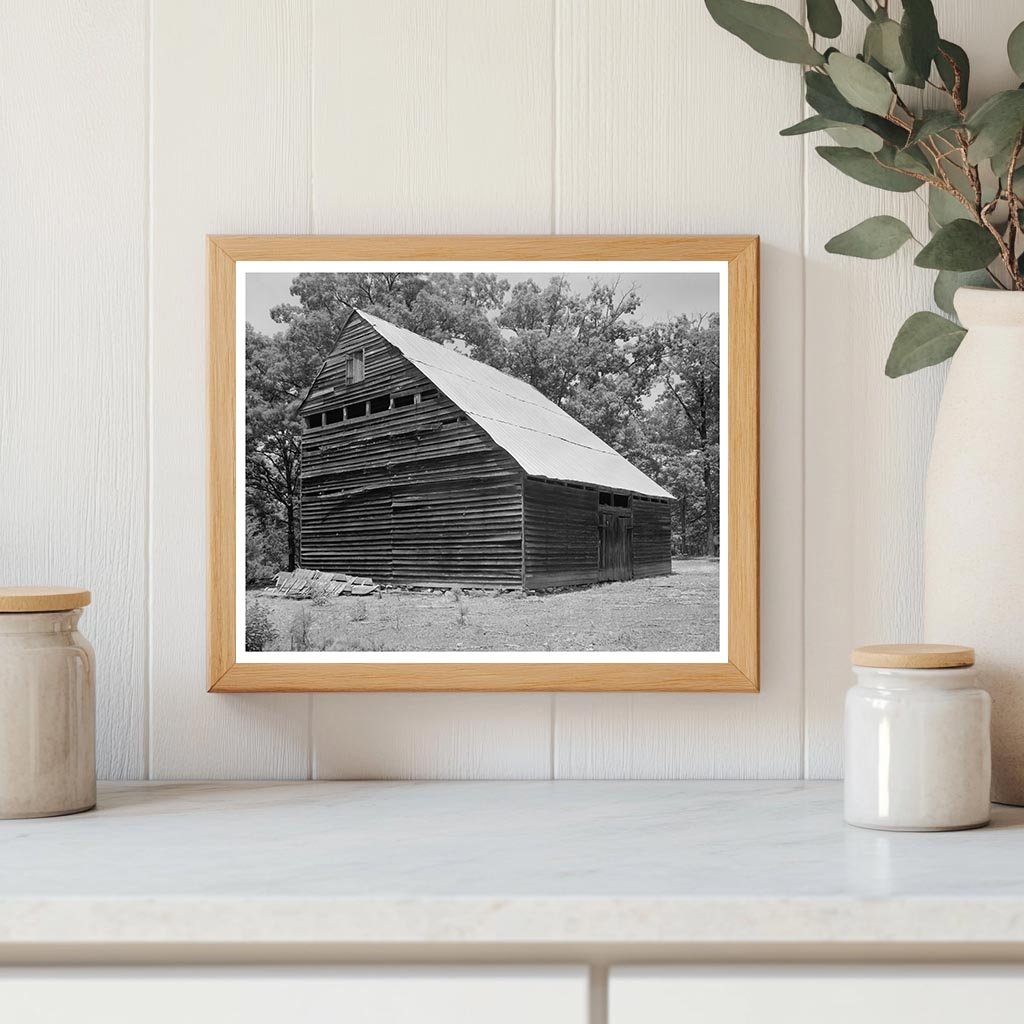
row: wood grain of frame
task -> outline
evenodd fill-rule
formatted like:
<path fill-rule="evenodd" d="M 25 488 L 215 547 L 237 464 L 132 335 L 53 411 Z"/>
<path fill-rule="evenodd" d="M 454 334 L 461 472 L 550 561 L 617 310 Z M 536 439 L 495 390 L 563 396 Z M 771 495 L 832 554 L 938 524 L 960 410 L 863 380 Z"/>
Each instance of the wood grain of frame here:
<path fill-rule="evenodd" d="M 754 236 L 213 236 L 208 239 L 209 277 L 210 541 L 209 690 L 220 692 L 401 691 L 713 691 L 757 692 L 759 685 L 759 242 Z M 728 661 L 724 663 L 438 663 L 236 663 L 235 576 L 235 369 L 235 263 L 240 260 L 361 260 L 633 260 L 722 261 L 728 262 Z"/>

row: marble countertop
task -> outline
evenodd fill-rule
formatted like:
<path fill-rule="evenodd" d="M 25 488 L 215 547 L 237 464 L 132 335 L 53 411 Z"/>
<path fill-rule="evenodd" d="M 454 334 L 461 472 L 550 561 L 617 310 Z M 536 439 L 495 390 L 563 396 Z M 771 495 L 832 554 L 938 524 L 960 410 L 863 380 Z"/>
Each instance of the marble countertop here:
<path fill-rule="evenodd" d="M 563 782 L 353 783 L 150 783 L 102 785 L 98 811 L 68 818 L 0 822 L 0 950 L 29 945 L 216 944 L 491 944 L 502 945 L 673 944 L 727 947 L 731 944 L 1024 944 L 1024 809 L 995 807 L 992 827 L 972 833 L 904 834 L 863 831 L 842 824 L 840 784 L 787 782 Z"/>

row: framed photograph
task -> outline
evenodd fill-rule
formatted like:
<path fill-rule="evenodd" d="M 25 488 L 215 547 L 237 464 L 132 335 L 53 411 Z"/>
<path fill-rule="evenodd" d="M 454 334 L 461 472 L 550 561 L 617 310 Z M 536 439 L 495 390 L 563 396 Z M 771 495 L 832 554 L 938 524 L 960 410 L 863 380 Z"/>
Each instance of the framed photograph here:
<path fill-rule="evenodd" d="M 210 236 L 210 689 L 218 691 L 433 690 L 758 690 L 758 241 L 756 237 L 296 237 Z"/>

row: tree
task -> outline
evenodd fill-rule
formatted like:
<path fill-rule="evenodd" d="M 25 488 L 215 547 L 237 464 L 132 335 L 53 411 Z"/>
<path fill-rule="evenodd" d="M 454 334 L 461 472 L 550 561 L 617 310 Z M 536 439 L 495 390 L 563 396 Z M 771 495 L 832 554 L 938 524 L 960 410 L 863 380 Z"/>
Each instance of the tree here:
<path fill-rule="evenodd" d="M 679 317 L 660 327 L 664 333 L 664 346 L 658 376 L 665 389 L 659 401 L 671 404 L 681 412 L 689 428 L 692 444 L 679 446 L 676 451 L 692 453 L 689 465 L 680 466 L 677 471 L 685 494 L 687 487 L 686 477 L 695 464 L 700 474 L 702 554 L 712 555 L 716 553 L 719 529 L 718 499 L 719 489 L 719 422 L 720 400 L 719 314 L 703 314 L 695 318 Z"/>
<path fill-rule="evenodd" d="M 287 333 L 268 337 L 246 324 L 246 498 L 254 529 L 261 528 L 265 535 L 283 534 L 288 570 L 294 569 L 299 561 L 298 530 L 301 426 L 298 415 L 298 407 L 308 387 L 333 344 L 334 322 L 317 320 L 317 326 L 307 322 L 293 326 Z"/>

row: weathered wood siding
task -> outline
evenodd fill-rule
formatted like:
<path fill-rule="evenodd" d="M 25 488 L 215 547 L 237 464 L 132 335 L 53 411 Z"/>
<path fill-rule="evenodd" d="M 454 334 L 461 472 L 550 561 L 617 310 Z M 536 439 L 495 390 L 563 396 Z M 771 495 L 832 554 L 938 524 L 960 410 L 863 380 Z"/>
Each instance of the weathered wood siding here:
<path fill-rule="evenodd" d="M 671 505 L 666 501 L 634 496 L 632 504 L 633 522 L 633 573 L 636 578 L 670 574 L 671 570 Z"/>
<path fill-rule="evenodd" d="M 409 585 L 522 586 L 522 474 L 517 464 L 418 370 L 362 320 L 353 317 L 301 410 L 305 418 L 384 396 L 423 396 L 414 404 L 304 430 L 302 452 L 301 559 L 303 567 L 367 575 L 377 581 Z M 348 356 L 362 348 L 364 352 L 364 379 L 356 384 L 346 382 Z"/>
<path fill-rule="evenodd" d="M 598 494 L 596 490 L 535 479 L 527 477 L 524 494 L 524 546 L 525 586 L 532 589 L 589 584 L 598 582 Z"/>
<path fill-rule="evenodd" d="M 584 585 L 612 579 L 664 575 L 671 573 L 671 539 L 670 506 L 668 502 L 631 495 L 631 510 L 600 505 L 599 490 L 527 477 L 524 494 L 524 555 L 526 587 L 536 589 L 551 587 Z M 620 552 L 601 569 L 601 533 L 602 511 L 606 520 L 613 520 L 619 536 L 630 546 L 630 550 Z"/>

